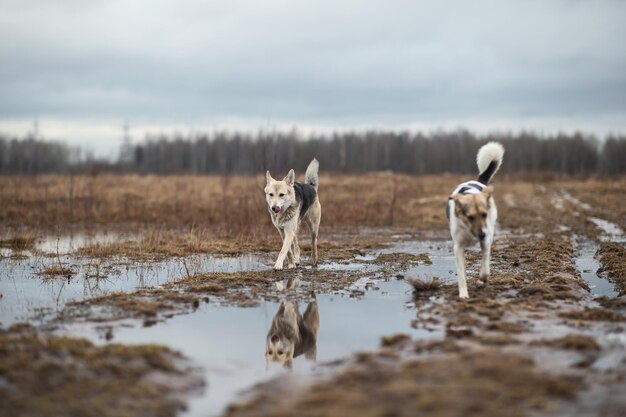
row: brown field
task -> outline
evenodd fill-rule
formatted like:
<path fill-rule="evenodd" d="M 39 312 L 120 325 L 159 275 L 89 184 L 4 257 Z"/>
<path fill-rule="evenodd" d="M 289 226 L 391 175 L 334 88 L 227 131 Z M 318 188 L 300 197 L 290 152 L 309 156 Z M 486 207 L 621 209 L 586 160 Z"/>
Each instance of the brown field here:
<path fill-rule="evenodd" d="M 32 244 L 34 236 L 64 234 L 80 231 L 102 231 L 132 233 L 136 235 L 132 240 L 82 249 L 83 254 L 93 256 L 124 254 L 132 256 L 158 255 L 177 256 L 192 253 L 233 253 L 274 250 L 279 237 L 271 225 L 264 200 L 262 177 L 148 176 L 130 175 L 64 176 L 47 175 L 30 177 L 0 177 L 0 231 L 4 237 L 0 244 L 21 246 Z M 439 232 L 447 227 L 443 208 L 448 195 L 457 183 L 472 177 L 451 175 L 418 177 L 383 172 L 360 175 L 321 175 L 319 191 L 323 209 L 320 241 L 336 240 L 343 232 L 352 236 L 362 234 L 365 229 L 382 227 L 422 233 Z M 496 195 L 502 227 L 538 230 L 539 223 L 520 224 L 520 211 L 552 205 L 554 199 L 562 200 L 563 210 L 542 211 L 542 215 L 564 223 L 570 208 L 574 206 L 571 197 L 587 202 L 586 215 L 604 218 L 626 229 L 626 211 L 622 209 L 622 193 L 626 188 L 626 176 L 609 180 L 597 178 L 577 179 L 535 175 L 495 178 Z M 597 232 L 593 223 L 571 221 L 577 231 L 593 235 Z"/>

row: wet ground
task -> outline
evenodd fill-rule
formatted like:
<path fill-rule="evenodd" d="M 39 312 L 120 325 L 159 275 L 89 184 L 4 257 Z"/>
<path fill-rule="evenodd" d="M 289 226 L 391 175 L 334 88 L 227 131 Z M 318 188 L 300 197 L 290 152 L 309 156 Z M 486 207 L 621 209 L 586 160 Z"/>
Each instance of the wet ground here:
<path fill-rule="evenodd" d="M 269 262 L 256 255 L 246 255 L 235 257 L 208 255 L 169 259 L 157 262 L 153 261 L 138 262 L 122 258 L 104 261 L 100 259 L 77 258 L 70 255 L 50 256 L 22 252 L 19 257 L 5 257 L 0 264 L 0 293 L 2 297 L 0 304 L 0 323 L 5 326 L 26 320 L 50 318 L 62 310 L 69 301 L 83 300 L 118 292 L 129 292 L 142 288 L 153 288 L 184 276 L 188 272 L 192 274 L 222 272 L 236 272 L 269 269 Z M 71 271 L 69 274 L 47 275 L 45 271 L 60 264 Z"/>
<path fill-rule="evenodd" d="M 187 410 L 183 412 L 180 395 L 175 406 L 161 408 L 153 415 L 288 415 L 302 406 L 300 399 L 317 411 L 316 415 L 340 415 L 360 409 L 409 415 L 395 405 L 365 394 L 379 387 L 366 376 L 397 382 L 396 399 L 426 413 L 435 409 L 448 416 L 446 405 L 417 396 L 412 375 L 442 387 L 476 383 L 475 401 L 500 395 L 490 375 L 509 391 L 521 390 L 520 396 L 472 415 L 524 415 L 526 411 L 542 415 L 558 410 L 569 415 L 617 415 L 624 404 L 626 373 L 626 346 L 623 295 L 596 255 L 603 242 L 624 242 L 624 232 L 617 224 L 589 215 L 589 225 L 598 229 L 586 236 L 568 218 L 555 222 L 546 217 L 543 230 L 506 229 L 499 231 L 493 257 L 493 277 L 485 289 L 470 282 L 470 300 L 463 302 L 456 298 L 455 264 L 451 244 L 443 232 L 435 239 L 399 234 L 371 249 L 326 249 L 324 261 L 316 270 L 305 263 L 295 271 L 271 272 L 274 253 L 252 253 L 235 256 L 204 254 L 142 262 L 118 256 L 105 259 L 75 255 L 77 250 L 90 243 L 115 241 L 116 235 L 53 237 L 42 239 L 29 250 L 3 249 L 0 264 L 0 324 L 7 337 L 18 337 L 18 344 L 31 339 L 14 324 L 28 322 L 44 337 L 86 338 L 100 355 L 109 346 L 131 346 L 142 356 L 142 346 L 160 345 L 180 353 L 183 363 L 201 377 L 203 384 L 179 382 Z M 298 356 L 289 370 L 265 360 L 266 339 L 270 325 L 282 302 L 293 301 L 302 312 L 314 298 L 319 310 L 319 325 L 313 357 Z M 580 205 L 579 219 L 589 207 L 564 191 L 552 199 L 556 211 Z M 477 275 L 478 253 L 468 253 L 468 276 Z M 66 275 L 47 275 L 45 271 L 59 266 L 71 271 Z M 431 365 L 432 373 L 426 375 L 414 359 Z M 517 200 L 504 196 L 505 205 L 517 207 Z M 521 380 L 531 381 L 533 386 L 519 385 Z M 353 404 L 341 402 L 353 397 Z M 457 385 L 454 371 L 459 371 Z"/>
<path fill-rule="evenodd" d="M 618 297 L 619 291 L 613 283 L 609 281 L 606 275 L 599 272 L 601 266 L 596 255 L 600 247 L 600 245 L 592 241 L 579 237 L 574 238 L 576 251 L 575 256 L 575 260 L 576 266 L 581 275 L 582 279 L 586 281 L 590 288 L 591 293 L 595 296 L 604 296 L 610 298 Z"/>
<path fill-rule="evenodd" d="M 155 325 L 145 327 L 139 322 L 131 320 L 116 322 L 103 333 L 103 324 L 99 322 L 64 323 L 56 328 L 55 334 L 72 337 L 78 335 L 98 344 L 113 342 L 128 345 L 160 344 L 181 352 L 203 371 L 207 386 L 202 394 L 191 398 L 186 416 L 218 415 L 247 388 L 284 372 L 280 366 L 266 363 L 264 358 L 265 340 L 269 324 L 282 299 L 289 298 L 306 301 L 317 289 L 314 281 L 299 282 L 297 288 L 281 289 L 284 282 L 277 278 L 274 283 L 277 300 L 265 300 L 251 307 L 223 305 L 219 299 L 201 304 L 190 314 L 177 315 Z M 453 280 L 454 261 L 449 252 L 450 244 L 445 241 L 403 241 L 344 260 L 322 263 L 317 270 L 340 273 L 357 271 L 359 276 L 343 289 L 334 291 L 324 290 L 316 295 L 321 324 L 318 336 L 315 361 L 301 357 L 294 361 L 293 372 L 306 378 L 313 378 L 324 373 L 325 363 L 348 359 L 355 352 L 371 350 L 377 347 L 381 336 L 390 333 L 405 332 L 416 338 L 425 339 L 441 336 L 442 330 L 411 328 L 415 314 L 412 287 L 404 278 L 429 280 L 436 278 L 447 284 Z M 230 257 L 204 255 L 139 264 L 120 258 L 106 261 L 62 255 L 58 258 L 34 252 L 22 252 L 20 257 L 6 257 L 0 264 L 0 319 L 5 327 L 24 321 L 45 326 L 55 321 L 56 315 L 64 310 L 68 302 L 104 298 L 113 293 L 136 291 L 173 282 L 188 274 L 236 273 L 268 270 L 273 262 L 268 254 L 245 255 Z M 59 262 L 76 272 L 70 276 L 42 278 L 41 271 Z M 390 265 L 397 253 L 409 255 L 400 265 Z M 410 255 L 422 255 L 430 251 L 428 263 L 416 261 Z M 67 253 L 80 247 L 65 245 L 61 253 Z M 311 266 L 303 266 L 301 270 L 311 272 Z M 50 249 L 47 242 L 37 248 Z"/>

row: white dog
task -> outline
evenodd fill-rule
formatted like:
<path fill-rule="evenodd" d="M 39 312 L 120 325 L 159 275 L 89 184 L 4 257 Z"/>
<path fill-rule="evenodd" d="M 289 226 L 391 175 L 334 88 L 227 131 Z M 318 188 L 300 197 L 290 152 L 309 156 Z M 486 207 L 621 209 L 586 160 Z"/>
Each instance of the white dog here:
<path fill-rule="evenodd" d="M 293 168 L 281 182 L 273 179 L 269 171 L 266 172 L 266 185 L 265 190 L 266 200 L 273 224 L 279 232 L 283 240 L 282 247 L 274 266 L 274 270 L 282 270 L 286 259 L 288 268 L 292 268 L 300 264 L 300 250 L 297 237 L 298 229 L 301 219 L 307 224 L 311 232 L 312 244 L 312 264 L 316 265 L 318 260 L 317 243 L 321 214 L 321 205 L 317 193 L 319 181 L 318 175 L 319 165 L 317 160 L 313 159 L 306 170 L 304 183 L 295 182 L 295 174 Z"/>
<path fill-rule="evenodd" d="M 497 216 L 497 208 L 492 196 L 493 192 L 493 186 L 486 186 L 502 164 L 504 149 L 500 143 L 490 142 L 479 149 L 477 156 L 477 161 L 479 176 L 477 181 L 468 181 L 457 186 L 449 197 L 446 209 L 451 234 L 454 244 L 454 249 L 456 260 L 459 291 L 459 298 L 469 298 L 468 294 L 465 269 L 465 249 L 479 241 L 482 253 L 482 259 L 479 279 L 481 284 L 486 282 L 490 274 L 490 256 L 494 235 Z"/>

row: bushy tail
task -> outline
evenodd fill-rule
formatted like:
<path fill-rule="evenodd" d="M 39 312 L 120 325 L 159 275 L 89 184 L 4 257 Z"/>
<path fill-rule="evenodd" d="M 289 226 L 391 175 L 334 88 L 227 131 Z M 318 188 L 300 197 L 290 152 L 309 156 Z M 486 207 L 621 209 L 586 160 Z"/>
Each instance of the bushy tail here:
<path fill-rule="evenodd" d="M 319 182 L 318 175 L 319 167 L 319 163 L 315 157 L 310 163 L 306 170 L 304 183 L 313 186 L 317 192 Z"/>
<path fill-rule="evenodd" d="M 504 148 L 500 143 L 494 142 L 489 142 L 480 148 L 477 155 L 477 164 L 479 172 L 478 182 L 487 185 L 491 179 L 499 169 L 502 163 L 504 152 Z"/>

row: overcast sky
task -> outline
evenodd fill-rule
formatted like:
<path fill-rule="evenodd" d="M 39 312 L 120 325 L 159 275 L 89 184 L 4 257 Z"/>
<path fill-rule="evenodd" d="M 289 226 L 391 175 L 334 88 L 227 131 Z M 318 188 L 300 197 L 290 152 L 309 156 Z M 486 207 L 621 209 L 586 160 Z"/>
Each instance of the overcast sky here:
<path fill-rule="evenodd" d="M 582 130 L 600 135 L 626 131 L 626 1 L 450 1 L 282 1 L 132 0 L 107 1 L 91 0 L 0 0 L 0 132 L 23 135 L 32 128 L 34 118 L 38 117 L 41 135 L 83 144 L 102 154 L 115 150 L 121 141 L 123 121 L 129 120 L 132 138 L 139 141 L 146 132 L 158 132 L 301 127 L 301 131 L 375 127 L 422 129 L 468 127 L 478 131 L 531 129 L 542 132 Z"/>

